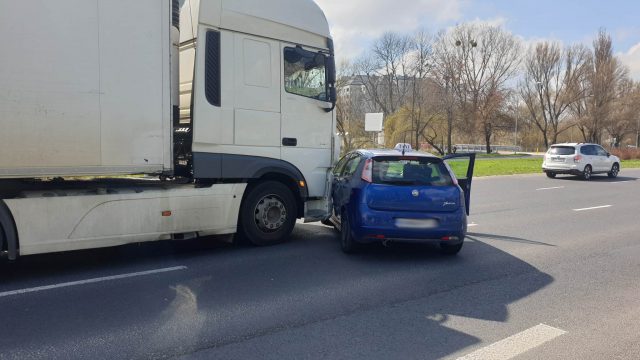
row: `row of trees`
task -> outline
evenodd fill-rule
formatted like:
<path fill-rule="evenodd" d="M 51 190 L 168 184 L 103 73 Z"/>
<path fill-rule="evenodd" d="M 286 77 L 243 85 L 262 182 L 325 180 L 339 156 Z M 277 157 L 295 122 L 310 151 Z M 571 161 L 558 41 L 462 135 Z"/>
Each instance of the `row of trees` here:
<path fill-rule="evenodd" d="M 364 133 L 364 113 L 369 112 L 385 112 L 385 140 L 388 145 L 406 141 L 417 147 L 425 143 L 440 153 L 446 153 L 457 143 L 485 144 L 489 152 L 493 143 L 510 137 L 509 144 L 537 143 L 546 147 L 558 141 L 568 131 L 579 130 L 580 141 L 601 143 L 607 139 L 615 139 L 614 145 L 619 146 L 637 132 L 640 103 L 640 85 L 630 78 L 628 71 L 614 55 L 611 37 L 603 30 L 598 33 L 591 48 L 581 45 L 562 45 L 556 42 L 544 41 L 526 48 L 518 38 L 500 27 L 475 23 L 466 23 L 432 37 L 423 30 L 410 35 L 386 33 L 374 43 L 365 56 L 341 66 L 338 108 L 338 127 L 343 136 L 345 150 L 371 145 L 371 136 Z M 520 132 L 515 139 L 511 137 L 516 129 L 520 120 Z"/>

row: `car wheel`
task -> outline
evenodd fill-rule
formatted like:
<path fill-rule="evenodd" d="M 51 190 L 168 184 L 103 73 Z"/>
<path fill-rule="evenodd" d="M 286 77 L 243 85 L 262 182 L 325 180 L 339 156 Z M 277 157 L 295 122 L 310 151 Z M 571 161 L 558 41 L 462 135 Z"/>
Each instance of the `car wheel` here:
<path fill-rule="evenodd" d="M 440 244 L 440 250 L 442 254 L 447 255 L 457 255 L 461 250 L 463 246 L 463 243 L 461 243 L 456 245 Z"/>
<path fill-rule="evenodd" d="M 556 178 L 556 173 L 550 172 L 546 172 L 546 176 L 549 178 Z"/>
<path fill-rule="evenodd" d="M 358 245 L 355 241 L 352 234 L 351 229 L 350 221 L 348 216 L 346 212 L 343 212 L 341 219 L 341 227 L 340 232 L 341 248 L 343 252 L 347 254 L 352 254 L 358 251 Z"/>
<path fill-rule="evenodd" d="M 592 168 L 590 165 L 586 165 L 582 173 L 582 176 L 583 180 L 588 181 L 591 179 L 592 175 Z"/>
<path fill-rule="evenodd" d="M 615 178 L 618 176 L 620 168 L 619 169 L 619 164 L 615 163 L 612 167 L 611 171 L 608 174 L 609 178 Z"/>
<path fill-rule="evenodd" d="M 297 205 L 291 190 L 281 183 L 272 181 L 267 181 L 259 184 L 249 190 L 240 210 L 240 223 L 239 232 L 243 240 L 246 240 L 256 246 L 266 246 L 278 244 L 287 240 L 295 225 L 297 214 Z"/>

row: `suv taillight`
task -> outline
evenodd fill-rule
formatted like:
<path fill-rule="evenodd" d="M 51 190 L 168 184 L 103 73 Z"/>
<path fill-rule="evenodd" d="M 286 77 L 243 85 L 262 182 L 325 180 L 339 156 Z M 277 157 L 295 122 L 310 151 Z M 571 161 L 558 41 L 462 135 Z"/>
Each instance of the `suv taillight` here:
<path fill-rule="evenodd" d="M 361 176 L 361 179 L 369 183 L 372 183 L 372 172 L 373 160 L 371 159 L 367 159 L 363 168 Z"/>
<path fill-rule="evenodd" d="M 581 161 L 582 160 L 582 156 L 580 155 L 576 155 L 574 158 L 574 162 L 577 163 Z"/>

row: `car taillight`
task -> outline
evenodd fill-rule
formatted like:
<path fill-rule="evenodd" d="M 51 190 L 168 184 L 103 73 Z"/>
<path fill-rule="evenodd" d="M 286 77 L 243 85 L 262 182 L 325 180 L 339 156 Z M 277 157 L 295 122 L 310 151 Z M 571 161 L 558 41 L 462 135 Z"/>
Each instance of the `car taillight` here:
<path fill-rule="evenodd" d="M 366 161 L 362 171 L 361 178 L 363 180 L 369 183 L 372 183 L 372 172 L 373 160 L 371 159 L 366 160 Z"/>
<path fill-rule="evenodd" d="M 574 158 L 574 162 L 578 163 L 579 162 L 582 160 L 582 156 L 580 155 L 576 155 Z"/>

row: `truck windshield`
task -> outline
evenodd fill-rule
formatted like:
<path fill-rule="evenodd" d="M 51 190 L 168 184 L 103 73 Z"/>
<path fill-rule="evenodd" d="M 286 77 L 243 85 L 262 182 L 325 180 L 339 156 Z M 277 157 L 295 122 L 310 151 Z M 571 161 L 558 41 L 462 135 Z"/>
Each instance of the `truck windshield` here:
<path fill-rule="evenodd" d="M 444 186 L 449 186 L 453 185 L 453 181 L 443 161 L 439 159 L 434 158 L 403 156 L 404 157 L 380 157 L 374 158 L 372 173 L 372 177 L 373 183 L 399 185 L 421 185 Z"/>
<path fill-rule="evenodd" d="M 284 51 L 284 64 L 285 90 L 290 93 L 323 101 L 328 101 L 328 93 L 326 77 L 326 65 L 325 56 L 321 53 L 304 50 L 300 48 L 287 47 Z"/>

